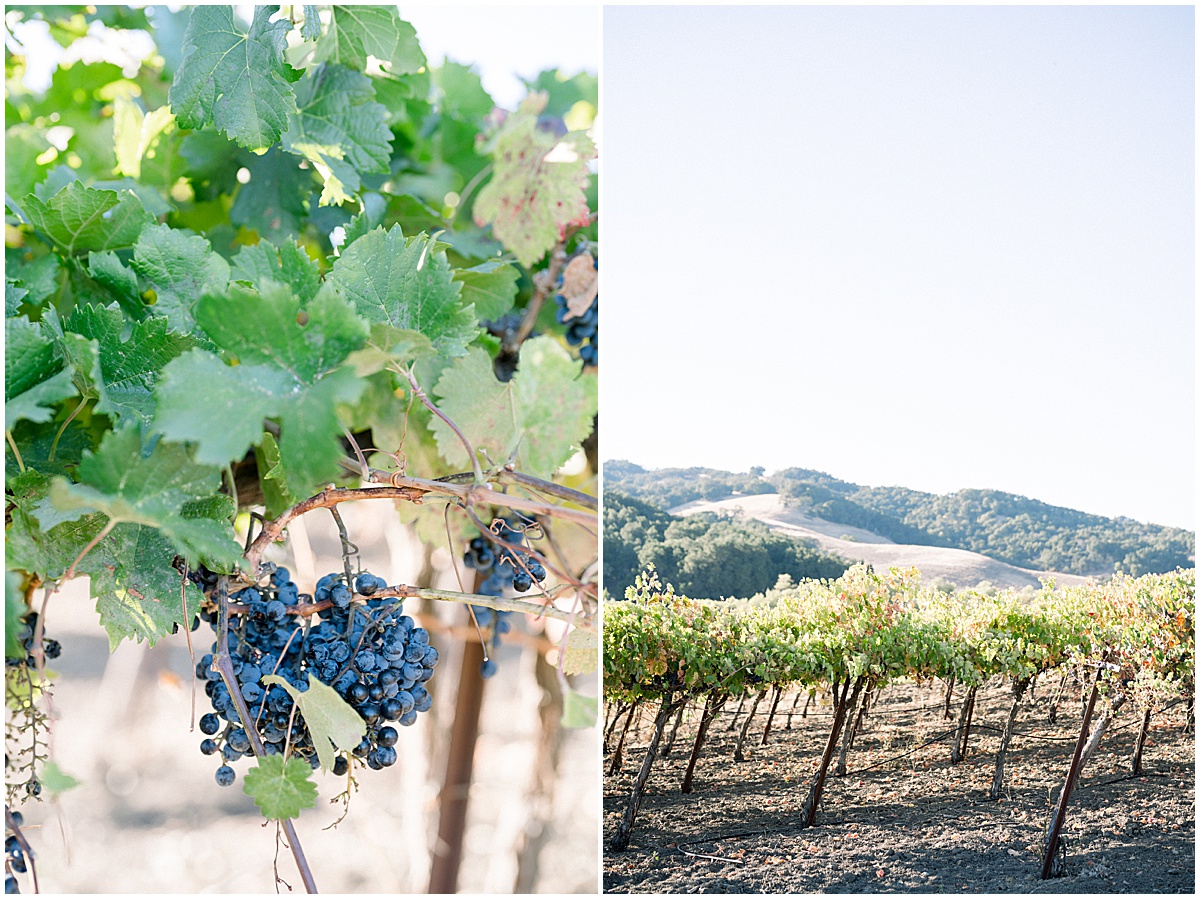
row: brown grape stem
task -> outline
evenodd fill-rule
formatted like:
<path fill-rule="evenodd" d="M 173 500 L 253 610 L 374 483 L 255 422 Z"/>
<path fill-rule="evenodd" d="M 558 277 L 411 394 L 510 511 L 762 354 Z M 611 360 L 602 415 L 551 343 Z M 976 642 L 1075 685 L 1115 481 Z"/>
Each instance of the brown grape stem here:
<path fill-rule="evenodd" d="M 228 647 L 228 577 L 222 576 L 218 582 L 219 619 L 218 626 L 218 651 L 213 657 L 212 670 L 219 673 L 233 701 L 256 758 L 265 757 L 265 750 L 241 692 Z M 288 844 L 307 892 L 311 894 L 319 893 L 292 820 L 283 818 L 280 823 L 287 837 Z"/>

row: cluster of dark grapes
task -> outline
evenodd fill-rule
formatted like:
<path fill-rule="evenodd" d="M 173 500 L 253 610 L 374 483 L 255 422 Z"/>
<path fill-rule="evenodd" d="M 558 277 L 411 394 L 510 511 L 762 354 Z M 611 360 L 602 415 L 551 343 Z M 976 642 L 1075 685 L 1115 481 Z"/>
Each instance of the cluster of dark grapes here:
<path fill-rule="evenodd" d="M 559 290 L 555 294 L 555 300 L 557 305 L 556 322 L 567 326 L 565 337 L 569 345 L 579 347 L 579 357 L 587 366 L 598 366 L 598 296 L 594 298 L 587 310 L 581 315 L 572 315 L 565 297 L 561 292 L 564 278 L 560 275 L 557 284 Z"/>
<path fill-rule="evenodd" d="M 500 338 L 501 348 L 493 362 L 493 372 L 498 381 L 505 383 L 510 381 L 518 369 L 520 348 L 515 342 L 514 338 L 520 326 L 523 316 L 522 311 L 513 311 L 494 320 L 480 322 L 493 336 Z M 536 331 L 528 336 L 536 336 Z"/>
<path fill-rule="evenodd" d="M 266 587 L 248 587 L 230 596 L 229 652 L 239 687 L 268 756 L 282 753 L 289 744 L 292 754 L 308 761 L 315 768 L 319 764 L 312 738 L 288 691 L 276 684 L 264 684 L 261 678 L 275 674 L 303 693 L 311 676 L 332 687 L 366 721 L 367 733 L 352 753 L 374 770 L 395 764 L 398 732 L 391 722 L 410 726 L 433 702 L 425 686 L 438 660 L 438 651 L 430 645 L 428 632 L 401 613 L 401 599 L 373 597 L 387 582 L 367 572 L 356 575 L 352 586 L 340 572 L 320 578 L 313 596 L 300 595 L 287 569 L 278 568 Z M 202 753 L 222 757 L 215 779 L 224 787 L 233 783 L 236 775 L 229 763 L 252 753 L 251 742 L 228 689 L 219 675 L 211 671 L 212 655 L 208 653 L 197 665 L 197 676 L 204 680 L 214 711 L 201 717 Z M 306 623 L 287 608 L 302 602 L 330 603 L 318 612 L 319 623 Z M 345 755 L 338 755 L 332 772 L 344 775 L 350 763 Z M 217 612 L 205 610 L 203 617 L 217 629 Z M 366 600 L 352 603 L 355 592 Z"/>
<path fill-rule="evenodd" d="M 502 596 L 507 588 L 520 593 L 528 592 L 534 581 L 542 582 L 547 574 L 544 567 L 534 556 L 502 546 L 482 535 L 472 538 L 464 555 L 464 562 L 467 567 L 488 575 L 476 591 L 483 595 Z M 493 649 L 498 646 L 502 635 L 510 630 L 509 613 L 472 605 L 477 625 L 487 633 Z M 522 544 L 525 539 L 524 528 L 528 523 L 497 518 L 491 524 L 492 533 L 511 544 Z M 481 675 L 486 678 L 493 677 L 498 670 L 495 661 L 488 657 L 481 665 Z"/>
<path fill-rule="evenodd" d="M 11 832 L 7 832 L 6 839 L 6 869 L 5 892 L 9 894 L 20 892 L 18 881 L 16 880 L 15 873 L 26 873 L 27 867 L 25 856 L 17 836 Z M 24 823 L 22 813 L 14 810 L 11 814 L 13 820 L 17 827 L 21 827 Z"/>
<path fill-rule="evenodd" d="M 6 666 L 10 667 L 24 665 L 31 667 L 36 667 L 36 662 L 33 655 L 33 642 L 39 613 L 31 610 L 21 617 L 18 635 L 25 653 L 23 657 L 12 658 L 6 656 Z M 56 640 L 43 638 L 42 650 L 46 659 L 57 659 L 61 652 L 61 644 Z"/>

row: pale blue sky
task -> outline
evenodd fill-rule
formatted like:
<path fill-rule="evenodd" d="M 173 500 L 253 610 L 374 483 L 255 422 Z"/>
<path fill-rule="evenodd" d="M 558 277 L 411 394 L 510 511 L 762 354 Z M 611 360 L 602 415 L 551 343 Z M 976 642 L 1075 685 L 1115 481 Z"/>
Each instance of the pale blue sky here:
<path fill-rule="evenodd" d="M 603 294 L 602 456 L 657 466 L 814 467 L 858 483 L 947 492 L 966 487 L 993 487 L 1092 512 L 1195 527 L 1194 30 L 1191 7 L 609 7 L 604 14 L 602 189 Z"/>

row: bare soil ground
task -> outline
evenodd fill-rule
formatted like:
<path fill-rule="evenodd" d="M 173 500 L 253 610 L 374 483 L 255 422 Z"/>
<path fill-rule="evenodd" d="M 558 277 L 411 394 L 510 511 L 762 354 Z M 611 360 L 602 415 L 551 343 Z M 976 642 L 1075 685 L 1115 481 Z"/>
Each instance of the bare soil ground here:
<path fill-rule="evenodd" d="M 986 798 L 995 768 L 995 752 L 1009 703 L 1007 690 L 979 691 L 967 759 L 952 767 L 949 740 L 922 745 L 956 724 L 942 717 L 940 690 L 901 685 L 887 689 L 851 749 L 845 777 L 830 776 L 814 828 L 799 827 L 800 811 L 832 722 L 828 704 L 785 726 L 791 696 L 782 699 L 767 746 L 758 745 L 766 718 L 762 705 L 746 741 L 748 762 L 734 762 L 733 702 L 714 725 L 698 766 L 693 794 L 679 792 L 699 713 L 681 728 L 670 758 L 656 762 L 628 851 L 604 854 L 605 892 L 712 893 L 916 892 L 921 893 L 1195 893 L 1195 739 L 1185 731 L 1181 704 L 1154 717 L 1140 776 L 1130 776 L 1129 766 L 1139 715 L 1127 708 L 1105 735 L 1070 801 L 1066 821 L 1067 875 L 1042 882 L 1039 849 L 1081 725 L 1081 705 L 1076 699 L 1060 704 L 1057 724 L 1048 724 L 1046 700 L 1023 704 L 1008 757 L 1004 795 L 997 801 Z M 605 840 L 607 845 L 628 800 L 654 716 L 647 714 L 639 736 L 629 744 L 621 773 L 605 782 Z"/>
<path fill-rule="evenodd" d="M 823 551 L 834 553 L 846 559 L 867 562 L 882 570 L 895 566 L 919 568 L 927 582 L 942 581 L 960 587 L 971 588 L 986 584 L 998 587 L 1040 587 L 1040 577 L 1053 577 L 1059 585 L 1083 584 L 1087 579 L 1076 575 L 1026 569 L 992 559 L 978 553 L 952 548 L 899 544 L 869 531 L 812 517 L 786 508 L 779 494 L 761 494 L 708 502 L 697 501 L 671 510 L 671 514 L 684 515 L 702 512 L 735 513 L 761 521 L 773 530 L 812 541 Z"/>

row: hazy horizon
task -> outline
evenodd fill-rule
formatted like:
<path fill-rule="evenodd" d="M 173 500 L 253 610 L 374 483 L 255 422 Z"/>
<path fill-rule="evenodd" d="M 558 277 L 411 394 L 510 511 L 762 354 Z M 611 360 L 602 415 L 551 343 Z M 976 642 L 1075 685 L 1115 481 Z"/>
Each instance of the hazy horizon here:
<path fill-rule="evenodd" d="M 1054 505 L 1191 529 L 1195 527 L 1194 10 L 1190 7 L 804 7 L 609 7 L 604 16 L 603 262 L 605 355 L 602 454 L 652 467 L 813 468 L 859 484 L 898 485 L 938 494 L 974 486 L 1032 497 Z"/>

